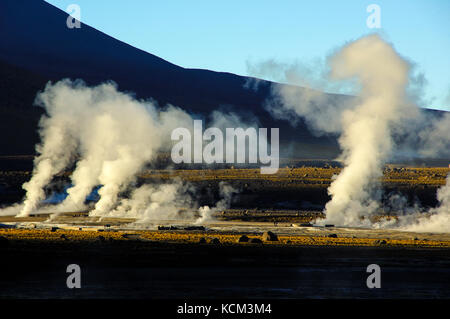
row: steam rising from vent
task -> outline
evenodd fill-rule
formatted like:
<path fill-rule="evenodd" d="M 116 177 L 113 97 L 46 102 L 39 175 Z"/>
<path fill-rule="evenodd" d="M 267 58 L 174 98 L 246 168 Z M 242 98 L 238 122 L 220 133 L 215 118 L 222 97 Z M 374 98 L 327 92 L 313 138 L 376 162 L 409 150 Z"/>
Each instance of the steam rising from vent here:
<path fill-rule="evenodd" d="M 170 139 L 171 133 L 175 128 L 182 127 L 192 130 L 193 120 L 185 111 L 170 105 L 159 111 L 153 102 L 138 101 L 128 94 L 119 92 L 112 82 L 93 87 L 87 87 L 80 81 L 64 80 L 54 84 L 48 84 L 43 92 L 39 93 L 36 102 L 47 110 L 47 116 L 42 117 L 40 124 L 41 143 L 37 147 L 38 155 L 35 160 L 32 178 L 22 186 L 26 191 L 25 203 L 9 208 L 8 212 L 20 210 L 19 216 L 27 216 L 34 211 L 43 209 L 40 205 L 46 197 L 45 188 L 57 174 L 74 167 L 71 177 L 71 187 L 67 189 L 67 196 L 63 202 L 56 206 L 52 206 L 51 212 L 61 212 L 85 209 L 85 198 L 100 184 L 98 191 L 99 198 L 89 215 L 94 216 L 135 217 L 140 222 L 162 219 L 178 219 L 187 209 L 187 218 L 198 218 L 197 222 L 201 223 L 211 218 L 212 214 L 218 210 L 227 208 L 235 191 L 232 187 L 222 182 L 219 185 L 221 198 L 216 206 L 199 208 L 194 198 L 195 190 L 192 186 L 177 179 L 158 185 L 144 185 L 134 188 L 136 177 L 148 163 L 152 163 L 158 151 L 169 151 L 172 143 Z M 230 124 L 242 124 L 240 118 L 232 113 L 226 116 L 215 111 L 212 115 L 212 121 L 226 126 Z"/>
<path fill-rule="evenodd" d="M 425 213 L 418 213 L 408 216 L 401 216 L 399 222 L 400 223 L 399 227 L 405 230 L 419 232 L 433 232 L 446 233 L 450 232 L 450 175 L 448 175 L 446 179 L 446 184 L 437 191 L 437 198 L 439 202 L 439 207 L 432 209 Z"/>
<path fill-rule="evenodd" d="M 215 207 L 204 206 L 199 208 L 200 218 L 196 222 L 199 224 L 203 223 L 212 219 L 214 213 L 224 209 L 228 208 L 231 203 L 233 194 L 239 192 L 235 188 L 229 185 L 222 181 L 219 184 L 219 192 L 222 199 L 218 201 Z"/>
<path fill-rule="evenodd" d="M 418 124 L 425 121 L 425 117 L 421 115 L 419 107 L 411 101 L 410 80 L 413 76 L 411 64 L 404 60 L 393 48 L 378 35 L 369 35 L 347 44 L 328 59 L 329 80 L 352 81 L 359 90 L 358 97 L 350 98 L 343 96 L 325 94 L 318 90 L 297 87 L 292 85 L 272 85 L 273 98 L 267 102 L 267 107 L 274 117 L 289 120 L 294 126 L 297 120 L 293 119 L 293 115 L 303 119 L 316 135 L 329 134 L 338 134 L 342 153 L 339 158 L 345 166 L 327 190 L 331 197 L 325 208 L 326 220 L 321 222 L 350 226 L 363 225 L 372 225 L 368 217 L 379 209 L 381 195 L 379 181 L 383 174 L 383 167 L 391 155 L 395 145 L 393 135 L 406 135 L 408 140 L 414 140 L 408 136 L 417 136 L 414 141 L 421 140 L 421 148 L 414 151 L 425 155 L 448 154 L 450 144 L 450 124 L 448 115 L 439 120 L 433 120 L 429 126 L 419 126 L 424 129 L 417 133 Z M 406 229 L 424 229 L 439 231 L 443 229 L 439 224 L 445 225 L 446 231 L 450 231 L 448 212 L 449 207 L 448 184 L 438 192 L 440 207 L 427 213 L 430 217 L 415 214 L 401 217 L 400 224 Z M 286 82 L 294 84 L 290 79 L 305 79 L 305 74 L 295 75 L 297 68 L 281 64 L 262 63 L 259 68 L 252 66 L 248 71 L 256 75 L 271 73 L 278 76 L 284 72 Z M 418 217 L 420 222 L 415 223 Z"/>
<path fill-rule="evenodd" d="M 133 190 L 131 194 L 130 198 L 121 199 L 119 205 L 113 210 L 105 214 L 101 214 L 101 216 L 136 218 L 140 222 L 151 222 L 152 220 L 171 219 L 178 219 L 180 212 L 183 208 L 195 208 L 196 203 L 192 199 L 191 194 L 195 192 L 192 186 L 183 183 L 181 180 L 176 179 L 172 182 L 158 185 L 143 185 Z"/>
<path fill-rule="evenodd" d="M 79 82 L 66 80 L 53 84 L 48 84 L 43 92 L 38 95 L 37 102 L 46 109 L 48 116 L 43 117 L 40 123 L 41 144 L 37 148 L 39 155 L 36 159 L 32 179 L 23 186 L 27 193 L 23 208 L 19 216 L 26 216 L 32 212 L 45 197 L 44 189 L 54 176 L 70 166 L 76 159 L 76 167 L 71 178 L 73 187 L 68 190 L 68 196 L 60 209 L 81 209 L 86 197 L 96 185 L 102 185 L 99 191 L 100 199 L 95 206 L 94 215 L 100 215 L 108 212 L 117 205 L 119 194 L 127 188 L 144 166 L 154 158 L 157 150 L 168 144 L 171 130 L 179 126 L 190 127 L 193 120 L 188 114 L 172 105 L 159 113 L 152 102 L 141 102 L 126 94 L 118 92 L 114 84 L 109 83 L 90 88 Z"/>
<path fill-rule="evenodd" d="M 395 51 L 392 47 L 378 36 L 373 35 L 358 40 L 349 44 L 331 58 L 331 78 L 336 79 L 346 79 L 356 77 L 361 87 L 360 100 L 355 107 L 343 111 L 340 118 L 342 125 L 342 132 L 339 142 L 343 151 L 341 158 L 345 166 L 343 170 L 331 185 L 328 191 L 332 198 L 325 208 L 327 222 L 349 225 L 357 225 L 361 223 L 360 218 L 375 211 L 378 205 L 373 193 L 374 187 L 382 174 L 382 169 L 393 147 L 392 128 L 400 123 L 409 115 L 415 113 L 416 107 L 407 100 L 406 91 L 408 83 L 409 65 Z"/>
<path fill-rule="evenodd" d="M 152 102 L 138 101 L 128 94 L 118 92 L 115 84 L 109 83 L 90 88 L 79 81 L 64 80 L 47 86 L 37 97 L 37 103 L 46 109 L 47 115 L 40 120 L 41 144 L 38 144 L 32 179 L 23 185 L 26 195 L 24 203 L 8 208 L 8 212 L 20 210 L 19 216 L 26 216 L 37 210 L 46 196 L 45 188 L 57 174 L 74 167 L 71 177 L 72 186 L 67 191 L 68 197 L 52 211 L 80 210 L 84 208 L 85 199 L 97 185 L 102 185 L 98 192 L 100 198 L 90 215 L 97 216 L 123 216 L 136 217 L 141 221 L 175 218 L 186 208 L 197 215 L 197 223 L 208 221 L 214 213 L 229 206 L 236 189 L 220 182 L 220 201 L 213 207 L 196 205 L 193 187 L 177 179 L 167 184 L 133 187 L 136 177 L 158 152 L 171 145 L 171 132 L 179 127 L 192 129 L 193 119 L 184 111 L 171 105 L 160 111 Z M 417 207 L 403 209 L 407 214 L 399 217 L 398 221 L 389 221 L 372 224 L 369 217 L 381 208 L 380 179 L 383 175 L 383 167 L 397 146 L 393 136 L 406 136 L 407 141 L 419 141 L 422 147 L 413 151 L 426 156 L 442 155 L 448 157 L 450 146 L 450 118 L 448 114 L 437 120 L 430 121 L 420 114 L 419 108 L 408 93 L 411 76 L 411 64 L 404 60 L 390 45 L 377 35 L 370 35 L 347 44 L 328 59 L 329 79 L 337 81 L 353 81 L 359 91 L 358 97 L 352 98 L 341 95 L 329 95 L 317 90 L 289 85 L 272 84 L 273 98 L 266 106 L 274 117 L 288 120 L 295 125 L 298 118 L 303 118 L 315 135 L 330 134 L 338 135 L 342 152 L 339 159 L 345 166 L 327 190 L 332 199 L 325 206 L 326 220 L 321 222 L 350 226 L 399 227 L 406 230 L 450 232 L 450 176 L 437 194 L 439 204 L 437 208 L 423 212 Z M 237 126 L 247 127 L 236 114 L 224 114 L 214 111 L 209 119 L 219 127 Z M 405 205 L 406 198 L 390 198 L 394 206 Z M 285 77 L 295 78 L 293 70 L 288 68 Z M 277 65 L 272 63 L 269 70 L 276 69 Z M 127 198 L 123 197 L 124 192 L 131 195 Z"/>

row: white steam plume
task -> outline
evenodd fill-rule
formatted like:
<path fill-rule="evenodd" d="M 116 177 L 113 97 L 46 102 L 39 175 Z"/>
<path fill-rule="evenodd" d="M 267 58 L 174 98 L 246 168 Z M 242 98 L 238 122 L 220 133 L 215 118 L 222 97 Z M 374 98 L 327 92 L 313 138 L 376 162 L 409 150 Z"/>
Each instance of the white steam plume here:
<path fill-rule="evenodd" d="M 373 225 L 378 228 L 395 228 L 407 231 L 417 232 L 450 233 L 450 173 L 447 177 L 445 185 L 438 189 L 437 194 L 437 198 L 439 203 L 436 208 L 432 208 L 426 211 L 417 208 L 413 209 L 408 208 L 405 215 L 398 216 L 398 220 L 383 221 Z"/>
<path fill-rule="evenodd" d="M 198 224 L 202 224 L 206 222 L 211 221 L 213 218 L 214 213 L 219 212 L 217 211 L 223 210 L 229 207 L 231 203 L 233 195 L 239 191 L 234 187 L 222 181 L 219 184 L 219 193 L 222 198 L 214 207 L 204 206 L 200 207 L 198 211 L 200 215 L 196 222 Z"/>
<path fill-rule="evenodd" d="M 446 180 L 446 184 L 438 190 L 437 194 L 437 198 L 439 202 L 439 207 L 432 209 L 426 214 L 415 215 L 416 219 L 414 220 L 409 219 L 409 223 L 406 223 L 406 226 L 402 226 L 405 230 L 419 232 L 431 232 L 450 233 L 450 175 L 448 175 Z M 400 219 L 400 224 L 405 224 L 405 222 Z"/>
<path fill-rule="evenodd" d="M 343 110 L 351 107 L 355 103 L 353 98 L 344 95 L 334 94 L 325 94 L 324 91 L 335 90 L 345 90 L 350 83 L 345 83 L 345 85 L 333 85 L 326 77 L 328 67 L 322 63 L 316 62 L 311 65 L 307 65 L 298 61 L 293 64 L 282 63 L 273 60 L 269 60 L 258 64 L 247 63 L 247 70 L 252 76 L 271 77 L 280 82 L 284 82 L 289 83 L 281 85 L 273 83 L 271 88 L 273 93 L 271 100 L 266 101 L 266 108 L 275 118 L 279 119 L 288 120 L 292 124 L 296 125 L 300 117 L 304 119 L 314 134 L 318 136 L 331 133 L 337 133 L 341 131 L 341 124 L 339 117 Z M 259 83 L 256 80 L 255 86 Z"/>
<path fill-rule="evenodd" d="M 384 164 L 389 157 L 394 146 L 393 135 L 402 131 L 406 123 L 419 116 L 418 106 L 410 102 L 408 89 L 411 72 L 411 64 L 404 60 L 393 48 L 378 35 L 369 35 L 347 44 L 328 59 L 330 79 L 353 83 L 359 91 L 357 98 L 326 94 L 312 89 L 277 85 L 273 86 L 274 103 L 269 104 L 272 113 L 277 117 L 291 120 L 293 114 L 303 118 L 315 134 L 339 134 L 339 141 L 342 151 L 340 158 L 345 167 L 332 183 L 328 190 L 332 200 L 326 204 L 326 222 L 341 225 L 358 225 L 371 222 L 367 219 L 362 221 L 363 217 L 369 215 L 379 207 L 377 188 Z M 292 69 L 284 66 L 286 79 L 295 78 L 292 74 Z M 300 80 L 306 77 L 300 76 Z M 269 66 L 273 68 L 273 63 Z"/>
<path fill-rule="evenodd" d="M 214 207 L 204 206 L 198 208 L 196 201 L 192 200 L 196 190 L 193 186 L 187 183 L 183 183 L 180 179 L 176 179 L 169 183 L 157 185 L 153 185 L 145 184 L 133 190 L 131 194 L 130 198 L 121 199 L 120 204 L 113 210 L 101 216 L 104 217 L 119 217 L 136 218 L 138 223 L 144 223 L 165 220 L 190 219 L 197 218 L 195 224 L 200 224 L 212 220 L 215 212 L 228 208 L 231 202 L 233 196 L 237 191 L 236 189 L 224 182 L 219 182 L 219 194 L 221 198 Z"/>
<path fill-rule="evenodd" d="M 40 135 L 43 142 L 35 147 L 39 155 L 35 158 L 32 179 L 22 186 L 26 191 L 26 195 L 23 207 L 17 216 L 26 216 L 36 209 L 40 201 L 45 199 L 45 194 L 44 187 L 47 186 L 55 175 L 59 173 L 69 165 L 75 156 L 77 148 L 76 129 L 78 119 L 76 116 L 79 110 L 79 105 L 76 105 L 72 108 L 67 108 L 67 112 L 61 113 L 59 107 L 49 101 L 58 98 L 52 90 L 47 94 L 39 95 L 36 102 L 45 107 L 48 115 L 42 117 L 39 124 L 40 128 Z M 63 99 L 60 103 L 64 103 Z"/>
<path fill-rule="evenodd" d="M 109 216 L 114 217 L 128 217 L 135 218 L 140 222 L 150 222 L 153 220 L 179 219 L 183 217 L 194 217 L 192 216 L 183 216 L 180 212 L 186 209 L 197 208 L 195 203 L 190 195 L 193 191 L 192 186 L 184 183 L 180 179 L 176 179 L 168 183 L 156 185 L 145 184 L 133 190 L 131 194 L 130 198 L 122 199 L 119 205 L 114 209 L 101 217 Z"/>
<path fill-rule="evenodd" d="M 158 112 L 152 103 L 137 101 L 129 95 L 118 92 L 114 84 L 109 83 L 90 88 L 79 82 L 66 80 L 53 84 L 48 84 L 44 91 L 38 95 L 38 101 L 46 110 L 50 116 L 41 121 L 41 136 L 42 142 L 38 150 L 40 154 L 36 160 L 32 179 L 23 186 L 27 191 L 25 203 L 20 216 L 27 216 L 45 196 L 44 188 L 54 176 L 72 164 L 75 155 L 79 156 L 72 178 L 73 187 L 68 190 L 69 195 L 62 206 L 66 207 L 81 208 L 86 197 L 95 185 L 102 185 L 99 191 L 100 199 L 96 204 L 93 214 L 101 214 L 107 212 L 116 205 L 120 192 L 125 190 L 145 164 L 152 160 L 157 150 L 161 149 L 170 135 L 170 130 L 178 126 L 187 126 L 191 121 L 189 115 L 174 107 L 169 107 L 164 111 Z"/>
<path fill-rule="evenodd" d="M 343 153 L 341 157 L 345 167 L 332 183 L 328 190 L 332 198 L 327 204 L 325 209 L 327 222 L 345 225 L 357 225 L 361 223 L 360 217 L 369 215 L 378 207 L 378 203 L 373 197 L 374 188 L 382 174 L 382 169 L 393 147 L 392 129 L 412 114 L 416 114 L 417 107 L 407 100 L 407 93 L 408 77 L 410 68 L 408 63 L 400 57 L 392 47 L 376 35 L 370 35 L 347 45 L 330 59 L 331 67 L 331 75 L 333 79 L 344 79 L 356 77 L 361 87 L 360 102 L 353 108 L 343 111 L 340 117 L 342 125 L 342 133 L 339 140 Z"/>
<path fill-rule="evenodd" d="M 46 109 L 48 115 L 41 120 L 41 143 L 38 148 L 39 155 L 36 159 L 32 179 L 23 186 L 27 191 L 24 206 L 15 206 L 14 211 L 21 209 L 19 216 L 25 216 L 38 209 L 47 209 L 42 202 L 45 197 L 45 188 L 52 180 L 54 176 L 75 164 L 75 168 L 71 176 L 72 186 L 67 190 L 68 196 L 62 203 L 50 209 L 55 212 L 84 209 L 85 199 L 97 185 L 102 185 L 98 192 L 100 198 L 91 214 L 95 216 L 111 216 L 134 217 L 142 222 L 154 219 L 162 219 L 186 217 L 194 218 L 197 213 L 198 206 L 191 196 L 195 191 L 191 186 L 178 180 L 173 181 L 169 184 L 155 185 L 144 185 L 136 189 L 132 187 L 137 175 L 147 164 L 151 163 L 158 151 L 168 151 L 173 143 L 170 139 L 172 130 L 178 127 L 192 129 L 193 119 L 183 110 L 170 105 L 161 111 L 151 102 L 138 101 L 128 94 L 118 92 L 114 83 L 101 84 L 95 87 L 87 87 L 80 81 L 63 80 L 54 84 L 48 84 L 43 92 L 38 95 L 37 102 Z M 226 115 L 215 112 L 213 116 L 213 122 L 227 125 L 240 123 L 240 118 L 232 114 Z M 221 183 L 220 192 L 223 197 L 212 210 L 226 208 L 230 201 L 233 192 Z M 130 198 L 121 198 L 125 191 L 131 192 Z M 184 208 L 191 216 L 180 216 Z"/>

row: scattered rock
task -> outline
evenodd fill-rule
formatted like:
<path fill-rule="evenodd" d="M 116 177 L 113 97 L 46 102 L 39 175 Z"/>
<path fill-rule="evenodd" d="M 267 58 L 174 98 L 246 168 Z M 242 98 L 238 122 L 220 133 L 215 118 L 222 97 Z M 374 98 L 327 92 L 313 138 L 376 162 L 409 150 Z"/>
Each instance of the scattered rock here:
<path fill-rule="evenodd" d="M 178 230 L 178 227 L 172 226 L 158 226 L 158 230 Z"/>
<path fill-rule="evenodd" d="M 418 241 L 420 239 L 416 237 L 413 238 L 414 241 Z"/>
<path fill-rule="evenodd" d="M 375 244 L 380 245 L 386 245 L 387 243 L 387 241 L 385 240 L 377 240 L 376 239 Z"/>
<path fill-rule="evenodd" d="M 140 238 L 140 234 L 123 234 L 122 237 L 130 240 L 139 240 Z"/>
<path fill-rule="evenodd" d="M 184 230 L 188 230 L 190 231 L 195 230 L 199 230 L 204 231 L 205 229 L 205 227 L 203 226 L 187 226 L 189 227 L 185 227 Z"/>
<path fill-rule="evenodd" d="M 56 232 L 58 229 L 58 227 L 52 227 L 51 230 L 51 232 Z"/>
<path fill-rule="evenodd" d="M 248 242 L 249 240 L 248 236 L 244 235 L 243 235 L 239 237 L 238 241 L 239 243 L 244 242 Z"/>
<path fill-rule="evenodd" d="M 263 243 L 261 239 L 257 238 L 252 238 L 251 240 L 250 238 L 250 243 L 260 244 Z"/>
<path fill-rule="evenodd" d="M 178 227 L 174 226 L 158 226 L 158 230 L 178 230 Z"/>
<path fill-rule="evenodd" d="M 63 234 L 59 237 L 62 239 L 66 240 L 67 242 L 68 239 L 65 234 Z"/>
<path fill-rule="evenodd" d="M 201 237 L 199 241 L 200 244 L 205 244 L 207 242 L 205 238 L 203 237 Z"/>
<path fill-rule="evenodd" d="M 278 239 L 277 235 L 270 231 L 266 231 L 268 232 L 264 232 L 263 236 L 263 240 L 266 241 L 278 241 Z"/>
<path fill-rule="evenodd" d="M 334 234 L 330 234 L 326 237 L 333 238 L 337 238 L 338 237 L 337 234 L 336 234 L 332 233 Z"/>
<path fill-rule="evenodd" d="M 97 240 L 101 242 L 105 242 L 105 237 L 100 235 L 101 236 L 97 236 Z"/>

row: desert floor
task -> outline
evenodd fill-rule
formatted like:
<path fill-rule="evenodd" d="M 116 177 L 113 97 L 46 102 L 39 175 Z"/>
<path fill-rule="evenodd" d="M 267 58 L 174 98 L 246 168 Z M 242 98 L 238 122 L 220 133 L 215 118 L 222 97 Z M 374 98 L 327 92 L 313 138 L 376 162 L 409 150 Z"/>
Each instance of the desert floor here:
<path fill-rule="evenodd" d="M 200 227 L 188 219 L 147 221 L 143 223 L 130 218 L 106 218 L 90 217 L 87 212 L 68 212 L 51 219 L 49 214 L 38 214 L 25 218 L 0 216 L 1 298 L 219 298 L 450 298 L 450 234 L 415 233 L 393 230 L 314 226 L 313 222 L 323 217 L 321 209 L 328 199 L 326 189 L 339 168 L 298 167 L 281 169 L 277 175 L 261 177 L 258 169 L 190 170 L 150 170 L 140 176 L 138 183 L 160 183 L 176 177 L 208 191 L 200 193 L 198 200 L 203 204 L 215 203 L 219 181 L 226 181 L 239 190 L 238 200 L 233 202 L 230 209 L 218 212 L 213 220 Z M 385 191 L 394 190 L 409 198 L 420 199 L 424 206 L 434 206 L 436 189 L 445 183 L 449 168 L 394 168 L 386 168 L 381 184 Z M 24 194 L 19 186 L 31 176 L 29 171 L 2 171 L 0 177 L 3 186 L 0 201 L 5 204 L 20 200 Z M 69 264 L 79 264 L 82 274 L 82 289 L 68 289 L 66 285 L 67 274 L 66 269 Z M 371 263 L 381 266 L 381 289 L 369 289 L 366 284 L 367 268 Z M 380 211 L 376 219 L 396 219 L 396 213 Z M 59 175 L 54 191 L 68 180 L 68 173 Z M 278 236 L 276 241 L 265 240 L 263 234 L 269 230 Z M 250 239 L 247 243 L 238 241 L 244 235 Z"/>

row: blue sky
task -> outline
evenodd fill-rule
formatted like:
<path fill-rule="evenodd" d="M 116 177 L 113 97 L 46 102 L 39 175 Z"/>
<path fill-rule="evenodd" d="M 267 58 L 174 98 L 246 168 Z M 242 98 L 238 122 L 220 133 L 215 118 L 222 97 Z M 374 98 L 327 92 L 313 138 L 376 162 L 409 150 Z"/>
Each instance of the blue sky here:
<path fill-rule="evenodd" d="M 133 0 L 128 1 L 86 0 L 47 0 L 64 11 L 69 4 L 78 4 L 81 9 L 81 21 L 107 34 L 183 67 L 209 69 L 247 75 L 247 62 L 256 63 L 269 59 L 275 59 L 280 62 L 304 61 L 308 63 L 316 59 L 322 59 L 347 42 L 374 31 L 381 33 L 396 49 L 400 54 L 416 64 L 416 71 L 424 74 L 427 81 L 423 97 L 428 107 L 450 110 L 450 0 L 405 0 L 373 1 L 349 0 L 342 1 L 330 0 L 316 0 L 312 1 L 292 0 L 267 1 L 263 0 L 220 1 L 212 0 L 181 0 L 177 1 Z M 381 10 L 381 29 L 369 29 L 365 21 L 370 14 L 365 11 L 368 4 L 378 4 Z"/>

